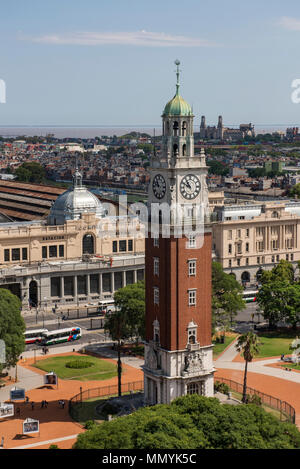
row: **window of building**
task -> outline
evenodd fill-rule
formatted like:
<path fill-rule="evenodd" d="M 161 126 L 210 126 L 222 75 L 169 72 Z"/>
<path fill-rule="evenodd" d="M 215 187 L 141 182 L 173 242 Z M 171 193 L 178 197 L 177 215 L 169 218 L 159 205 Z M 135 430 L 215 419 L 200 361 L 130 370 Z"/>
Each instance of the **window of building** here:
<path fill-rule="evenodd" d="M 260 264 L 260 257 L 257 257 L 257 264 Z"/>
<path fill-rule="evenodd" d="M 238 243 L 237 246 L 237 253 L 240 254 L 242 253 L 242 243 Z"/>
<path fill-rule="evenodd" d="M 231 219 L 231 217 L 225 217 L 225 219 L 226 221 L 230 221 Z"/>
<path fill-rule="evenodd" d="M 10 253 L 9 249 L 4 249 L 4 261 L 6 261 L 6 262 L 10 261 Z"/>
<path fill-rule="evenodd" d="M 99 293 L 99 274 L 90 274 L 90 293 Z"/>
<path fill-rule="evenodd" d="M 78 295 L 86 295 L 87 293 L 87 288 L 86 275 L 81 275 L 77 276 L 77 291 Z"/>
<path fill-rule="evenodd" d="M 196 260 L 189 260 L 188 263 L 188 275 L 191 276 L 196 276 Z"/>
<path fill-rule="evenodd" d="M 64 245 L 59 245 L 59 257 L 64 257 Z"/>
<path fill-rule="evenodd" d="M 117 241 L 113 241 L 113 252 L 117 252 Z"/>
<path fill-rule="evenodd" d="M 159 258 L 154 258 L 154 275 L 159 276 Z"/>
<path fill-rule="evenodd" d="M 134 282 L 134 273 L 131 269 L 130 271 L 126 271 L 126 285 L 133 284 Z"/>
<path fill-rule="evenodd" d="M 199 394 L 199 388 L 198 383 L 191 383 L 187 385 L 187 394 Z"/>
<path fill-rule="evenodd" d="M 246 258 L 246 265 L 249 265 L 249 258 Z"/>
<path fill-rule="evenodd" d="M 240 220 L 244 220 L 245 218 L 245 216 L 240 216 L 238 217 Z"/>
<path fill-rule="evenodd" d="M 294 259 L 294 255 L 292 253 L 290 256 L 290 260 L 293 261 Z"/>
<path fill-rule="evenodd" d="M 196 236 L 194 235 L 192 235 L 188 237 L 188 248 L 196 248 Z"/>
<path fill-rule="evenodd" d="M 13 248 L 12 251 L 12 261 L 16 261 L 20 260 L 20 248 Z"/>
<path fill-rule="evenodd" d="M 125 252 L 126 250 L 126 240 L 122 240 L 120 241 L 119 242 L 119 251 L 121 252 Z"/>
<path fill-rule="evenodd" d="M 289 254 L 286 254 L 286 259 L 288 262 L 289 258 Z"/>
<path fill-rule="evenodd" d="M 232 240 L 232 230 L 228 230 L 228 240 Z"/>
<path fill-rule="evenodd" d="M 276 261 L 279 261 L 279 255 L 276 256 Z"/>
<path fill-rule="evenodd" d="M 65 278 L 64 276 L 64 295 L 67 296 L 74 296 L 74 277 L 70 276 L 66 276 Z"/>
<path fill-rule="evenodd" d="M 189 306 L 195 306 L 196 304 L 196 290 L 190 290 L 188 291 L 189 299 L 189 303 L 188 301 Z"/>
<path fill-rule="evenodd" d="M 94 254 L 94 236 L 91 234 L 85 234 L 82 241 L 82 250 L 83 254 Z"/>
<path fill-rule="evenodd" d="M 275 256 L 273 254 L 272 258 L 272 262 L 275 262 Z"/>
<path fill-rule="evenodd" d="M 60 277 L 51 277 L 51 296 L 54 297 L 59 297 L 61 296 L 60 281 Z"/>
<path fill-rule="evenodd" d="M 229 244 L 228 247 L 228 253 L 231 254 L 232 254 L 232 244 Z"/>
<path fill-rule="evenodd" d="M 144 279 L 144 269 L 138 269 L 137 272 L 137 281 L 143 281 Z"/>
<path fill-rule="evenodd" d="M 133 251 L 133 240 L 128 240 L 128 251 Z"/>
<path fill-rule="evenodd" d="M 49 257 L 57 257 L 57 246 L 55 245 L 53 246 L 49 246 Z"/>
<path fill-rule="evenodd" d="M 47 246 L 42 246 L 42 258 L 45 259 L 48 257 L 47 254 Z"/>
<path fill-rule="evenodd" d="M 121 272 L 114 272 L 114 287 L 115 291 L 123 287 L 123 273 Z"/>
<path fill-rule="evenodd" d="M 246 237 L 249 237 L 249 229 L 246 229 Z"/>
<path fill-rule="evenodd" d="M 22 248 L 22 260 L 27 260 L 28 258 L 28 252 L 27 248 Z"/>
<path fill-rule="evenodd" d="M 156 287 L 155 286 L 153 291 L 154 293 L 154 304 L 159 305 L 159 288 Z"/>
<path fill-rule="evenodd" d="M 103 292 L 110 292 L 112 291 L 111 286 L 111 274 L 109 273 L 103 273 L 102 276 L 102 286 Z"/>
<path fill-rule="evenodd" d="M 246 252 L 249 252 L 249 243 L 247 242 L 245 246 Z"/>
<path fill-rule="evenodd" d="M 240 238 L 241 236 L 241 231 L 239 228 L 237 231 L 237 237 Z"/>
<path fill-rule="evenodd" d="M 237 259 L 237 266 L 240 266 L 240 259 Z"/>
<path fill-rule="evenodd" d="M 161 342 L 160 341 L 160 326 L 158 320 L 156 319 L 153 323 L 153 340 L 157 343 Z"/>
<path fill-rule="evenodd" d="M 230 259 L 228 263 L 229 268 L 233 267 L 232 266 L 232 262 Z"/>
<path fill-rule="evenodd" d="M 155 237 L 153 239 L 153 246 L 155 247 L 159 247 L 159 238 Z"/>

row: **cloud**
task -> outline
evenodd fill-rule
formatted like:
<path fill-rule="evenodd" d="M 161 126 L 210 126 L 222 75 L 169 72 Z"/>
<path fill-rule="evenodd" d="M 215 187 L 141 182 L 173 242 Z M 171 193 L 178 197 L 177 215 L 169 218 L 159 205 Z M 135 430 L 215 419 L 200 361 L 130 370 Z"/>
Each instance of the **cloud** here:
<path fill-rule="evenodd" d="M 53 34 L 36 37 L 22 37 L 21 39 L 31 40 L 32 42 L 59 45 L 81 45 L 90 46 L 113 45 L 149 46 L 150 47 L 208 47 L 217 46 L 217 44 L 208 40 L 183 36 L 154 32 L 143 31 L 131 32 L 79 32 L 64 34 Z"/>
<path fill-rule="evenodd" d="M 289 17 L 281 17 L 278 23 L 286 29 L 293 31 L 300 31 L 300 19 Z"/>

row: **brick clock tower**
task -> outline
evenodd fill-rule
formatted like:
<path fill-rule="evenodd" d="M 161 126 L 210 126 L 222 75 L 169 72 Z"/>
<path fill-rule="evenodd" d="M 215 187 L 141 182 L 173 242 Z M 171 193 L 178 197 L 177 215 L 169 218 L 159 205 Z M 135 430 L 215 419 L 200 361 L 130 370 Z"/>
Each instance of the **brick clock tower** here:
<path fill-rule="evenodd" d="M 179 95 L 179 61 L 176 61 L 177 69 L 176 95 L 166 105 L 162 115 L 163 125 L 162 145 L 160 154 L 153 156 L 150 165 L 150 180 L 148 196 L 148 204 L 149 212 L 152 204 L 157 204 L 180 207 L 185 213 L 184 222 L 187 226 L 194 227 L 196 211 L 201 207 L 204 214 L 204 221 L 201 233 L 190 230 L 187 235 L 178 236 L 178 219 L 171 214 L 168 223 L 170 235 L 165 237 L 164 231 L 166 224 L 160 216 L 158 223 L 158 235 L 151 235 L 150 222 L 148 237 L 146 241 L 146 331 L 144 376 L 145 404 L 169 403 L 175 398 L 183 395 L 196 393 L 207 396 L 213 396 L 213 378 L 214 374 L 211 335 L 211 228 L 208 219 L 208 193 L 206 181 L 207 169 L 203 148 L 200 154 L 194 155 L 193 124 L 193 112 L 191 106 Z"/>

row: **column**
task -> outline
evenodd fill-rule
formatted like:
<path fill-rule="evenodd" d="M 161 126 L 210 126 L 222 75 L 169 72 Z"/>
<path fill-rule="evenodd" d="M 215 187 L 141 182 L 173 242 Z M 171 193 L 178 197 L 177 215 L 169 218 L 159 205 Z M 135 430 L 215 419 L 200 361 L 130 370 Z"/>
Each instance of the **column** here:
<path fill-rule="evenodd" d="M 114 272 L 112 272 L 111 275 L 111 291 L 113 294 L 115 290 L 114 285 Z"/>
<path fill-rule="evenodd" d="M 125 269 L 122 273 L 122 277 L 124 277 L 122 279 L 123 287 L 127 286 L 126 285 L 126 272 Z"/>
<path fill-rule="evenodd" d="M 99 274 L 99 296 L 103 295 L 102 294 L 103 287 L 102 284 L 102 274 Z"/>
<path fill-rule="evenodd" d="M 132 272 L 134 272 L 133 277 L 134 284 L 135 283 L 137 283 L 137 270 L 136 269 Z"/>
<path fill-rule="evenodd" d="M 86 293 L 89 298 L 90 292 L 90 276 L 88 273 L 86 276 Z"/>
<path fill-rule="evenodd" d="M 63 298 L 64 298 L 64 277 L 62 277 L 64 276 L 60 277 L 60 297 Z"/>
<path fill-rule="evenodd" d="M 74 300 L 76 301 L 78 300 L 77 285 L 77 276 L 74 276 L 73 278 L 74 294 Z"/>

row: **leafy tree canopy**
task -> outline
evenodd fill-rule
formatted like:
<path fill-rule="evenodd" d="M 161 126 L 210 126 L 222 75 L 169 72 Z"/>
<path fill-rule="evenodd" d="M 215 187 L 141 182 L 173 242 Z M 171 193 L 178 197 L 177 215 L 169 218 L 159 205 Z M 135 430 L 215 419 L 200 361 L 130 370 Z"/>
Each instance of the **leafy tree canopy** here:
<path fill-rule="evenodd" d="M 40 183 L 44 181 L 45 179 L 45 174 L 46 176 L 45 170 L 39 163 L 33 162 L 25 162 L 16 169 L 15 173 L 18 181 L 28 182 L 35 183 Z"/>
<path fill-rule="evenodd" d="M 128 416 L 116 419 L 96 426 L 84 433 L 80 433 L 73 449 L 233 449 L 291 449 L 300 447 L 300 433 L 295 425 L 281 422 L 272 415 L 256 405 L 251 404 L 234 406 L 225 404 L 221 405 L 216 398 L 208 398 L 194 394 L 181 397 L 175 400 L 169 405 L 158 405 L 141 409 Z"/>
<path fill-rule="evenodd" d="M 0 288 L 0 339 L 5 342 L 6 354 L 6 360 L 5 364 L 0 364 L 0 369 L 5 366 L 6 367 L 15 366 L 21 353 L 24 351 L 25 347 L 25 337 L 24 339 L 25 324 L 24 320 L 21 315 L 21 303 L 18 297 L 14 295 L 8 290 Z"/>

